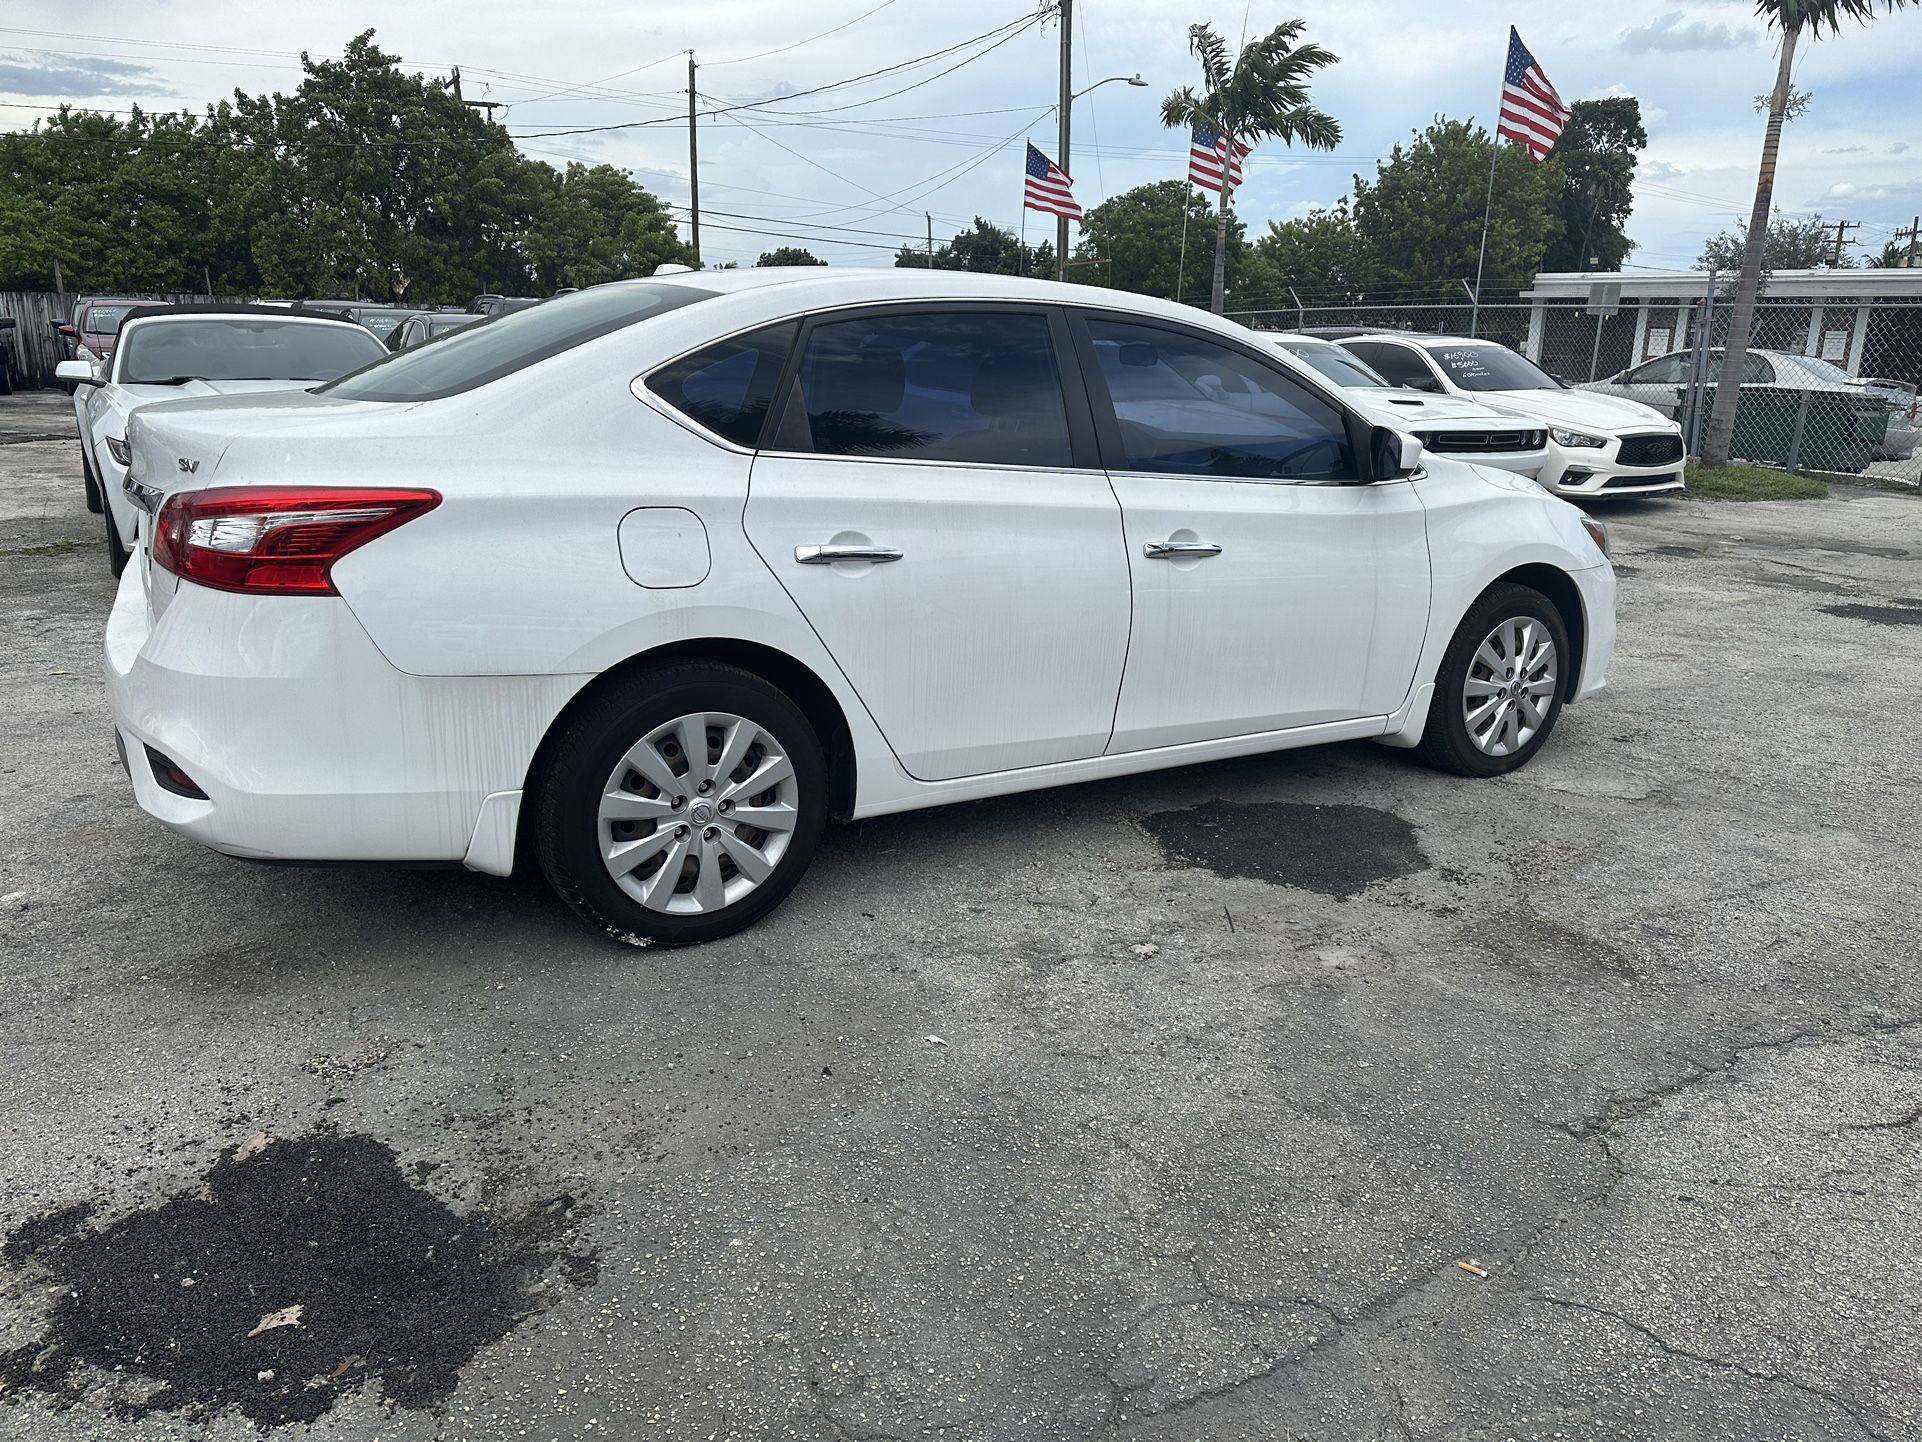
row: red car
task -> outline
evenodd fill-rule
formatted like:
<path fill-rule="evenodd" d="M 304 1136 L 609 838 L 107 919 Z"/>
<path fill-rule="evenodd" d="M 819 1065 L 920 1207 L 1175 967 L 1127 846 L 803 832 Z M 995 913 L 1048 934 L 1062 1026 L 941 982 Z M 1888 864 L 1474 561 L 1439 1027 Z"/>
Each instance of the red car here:
<path fill-rule="evenodd" d="M 82 296 L 76 302 L 71 319 L 66 322 L 54 322 L 54 328 L 68 344 L 70 358 L 84 359 L 93 358 L 104 360 L 110 358 L 117 330 L 128 312 L 140 305 L 153 304 L 151 300 L 136 297 Z"/>

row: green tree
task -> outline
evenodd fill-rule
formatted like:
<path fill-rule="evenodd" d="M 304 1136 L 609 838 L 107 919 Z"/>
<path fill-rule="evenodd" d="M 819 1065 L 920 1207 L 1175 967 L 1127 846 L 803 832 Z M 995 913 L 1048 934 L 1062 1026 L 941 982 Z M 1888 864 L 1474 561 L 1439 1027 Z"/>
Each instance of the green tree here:
<path fill-rule="evenodd" d="M 1235 288 L 1238 307 L 1291 304 L 1291 290 L 1306 303 L 1337 303 L 1357 301 L 1368 285 L 1369 266 L 1346 200 L 1286 222 L 1270 222 L 1266 233 L 1254 242 L 1243 283 Z"/>
<path fill-rule="evenodd" d="M 1648 144 L 1637 98 L 1628 96 L 1573 102 L 1569 120 L 1550 153 L 1562 166 L 1564 181 L 1559 210 L 1564 229 L 1544 253 L 1540 268 L 1552 271 L 1618 270 L 1632 247 L 1624 229 L 1633 204 L 1632 187 L 1638 154 Z"/>
<path fill-rule="evenodd" d="M 1476 273 L 1492 155 L 1495 171 L 1484 272 L 1495 277 L 1533 276 L 1548 246 L 1563 230 L 1557 206 L 1565 185 L 1561 165 L 1553 158 L 1537 163 L 1520 146 L 1500 145 L 1479 127 L 1446 118 L 1436 120 L 1406 148 L 1398 144 L 1378 167 L 1373 184 L 1355 176 L 1353 214 L 1372 284 L 1459 293 L 1459 281 Z"/>
<path fill-rule="evenodd" d="M 568 286 L 581 287 L 651 274 L 656 266 L 666 262 L 692 264 L 692 249 L 680 241 L 668 212 L 657 198 L 635 184 L 626 172 L 612 166 L 571 163 L 561 175 L 544 166 L 535 167 L 540 194 L 534 221 L 523 241 L 537 294 Z"/>
<path fill-rule="evenodd" d="M 1879 13 L 1906 8 L 1913 0 L 1756 0 L 1756 10 L 1781 32 L 1777 77 L 1771 92 L 1757 182 L 1733 304 L 1723 364 L 1724 374 L 1740 374 L 1765 262 L 1764 242 L 1769 228 L 1774 180 L 1782 128 L 1792 100 L 1791 80 L 1795 50 L 1804 31 L 1813 40 L 1839 31 L 1844 18 L 1866 23 Z M 1709 467 L 1727 464 L 1740 387 L 1717 387 L 1700 459 Z"/>
<path fill-rule="evenodd" d="M 1200 303 L 1209 292 L 1213 270 L 1213 240 L 1217 222 L 1208 200 L 1185 181 L 1166 180 L 1135 187 L 1088 210 L 1081 224 L 1081 239 L 1075 251 L 1073 273 L 1078 280 L 1136 293 Z M 1241 221 L 1230 213 L 1225 251 L 1228 285 L 1238 296 L 1248 250 Z"/>
<path fill-rule="evenodd" d="M 806 249 L 792 246 L 783 246 L 762 254 L 756 262 L 756 267 L 825 266 L 827 262 L 820 260 Z"/>
<path fill-rule="evenodd" d="M 1763 275 L 1784 269 L 1853 268 L 1856 262 L 1844 249 L 1838 268 L 1833 225 L 1826 224 L 1820 215 L 1798 220 L 1786 218 L 1777 209 L 1769 224 L 1763 241 L 1761 266 Z M 1706 241 L 1699 264 L 1726 274 L 1739 273 L 1747 248 L 1747 225 L 1741 224 Z"/>
<path fill-rule="evenodd" d="M 1051 241 L 1024 248 L 1017 234 L 977 217 L 971 226 L 934 250 L 933 269 L 957 270 L 1051 278 L 1054 273 L 1054 250 Z M 924 248 L 909 244 L 901 246 L 894 263 L 897 268 L 929 268 L 929 258 Z"/>
<path fill-rule="evenodd" d="M 1174 92 L 1163 102 L 1161 116 L 1164 126 L 1189 130 L 1198 125 L 1212 125 L 1223 131 L 1230 152 L 1237 141 L 1248 146 L 1264 139 L 1277 139 L 1286 144 L 1301 143 L 1313 149 L 1332 150 L 1342 136 L 1337 122 L 1308 103 L 1308 79 L 1318 70 L 1337 61 L 1337 57 L 1316 44 L 1296 44 L 1305 28 L 1305 22 L 1293 19 L 1244 47 L 1230 65 L 1226 44 L 1206 23 L 1189 27 L 1190 48 L 1201 63 L 1204 88 L 1200 94 L 1188 86 Z M 1211 309 L 1220 314 L 1224 306 L 1231 189 L 1225 182 L 1219 194 Z"/>

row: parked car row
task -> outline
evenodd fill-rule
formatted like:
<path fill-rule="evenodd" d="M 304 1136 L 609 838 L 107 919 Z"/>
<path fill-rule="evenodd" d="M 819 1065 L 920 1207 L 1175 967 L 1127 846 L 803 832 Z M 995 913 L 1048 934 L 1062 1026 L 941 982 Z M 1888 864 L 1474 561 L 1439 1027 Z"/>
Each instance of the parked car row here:
<path fill-rule="evenodd" d="M 1318 354 L 1311 346 L 1336 347 L 1361 367 L 1362 378 L 1343 382 L 1361 387 L 1378 411 L 1385 405 L 1410 410 L 1409 428 L 1430 448 L 1527 474 L 1552 493 L 1572 498 L 1617 497 L 1681 491 L 1685 445 L 1674 420 L 1635 400 L 1574 390 L 1507 346 L 1487 340 L 1397 332 L 1372 332 L 1349 328 L 1323 328 L 1313 336 L 1283 335 L 1276 342 L 1303 359 Z M 1449 426 L 1415 420 L 1408 401 L 1423 395 L 1435 397 L 1435 417 L 1448 416 Z M 1534 444 L 1523 445 L 1518 422 Z"/>
<path fill-rule="evenodd" d="M 839 269 L 678 273 L 595 287 L 387 353 L 361 326 L 291 314 L 131 315 L 87 414 L 135 522 L 105 645 L 116 733 L 139 805 L 163 823 L 222 852 L 263 859 L 446 861 L 501 875 L 528 858 L 580 916 L 629 944 L 701 942 L 751 925 L 796 886 L 828 822 L 1328 741 L 1372 737 L 1467 777 L 1523 765 L 1549 738 L 1561 708 L 1603 687 L 1613 646 L 1615 585 L 1602 526 L 1521 475 L 1457 458 L 1548 449 L 1542 419 L 1465 415 L 1461 397 L 1382 395 L 1222 317 L 1131 294 L 966 272 Z M 244 353 L 277 346 L 275 392 L 122 405 L 210 365 L 177 359 L 195 327 L 245 327 Z M 253 359 L 220 368 L 237 379 L 270 373 Z"/>

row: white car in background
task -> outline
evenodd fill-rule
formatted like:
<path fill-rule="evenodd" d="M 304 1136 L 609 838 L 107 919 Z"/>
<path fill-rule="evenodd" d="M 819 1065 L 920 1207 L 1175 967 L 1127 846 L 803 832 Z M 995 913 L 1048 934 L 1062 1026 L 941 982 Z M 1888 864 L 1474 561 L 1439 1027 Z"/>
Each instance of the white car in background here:
<path fill-rule="evenodd" d="M 303 388 L 336 378 L 386 355 L 385 347 L 370 331 L 344 318 L 236 305 L 142 307 L 131 310 L 119 327 L 118 341 L 106 363 L 74 359 L 56 367 L 57 378 L 77 384 L 76 408 L 81 438 L 104 504 L 107 555 L 112 572 L 119 576 L 133 547 L 139 511 L 122 490 L 129 460 L 128 420 L 136 410 L 156 402 Z"/>
<path fill-rule="evenodd" d="M 1601 688 L 1613 648 L 1615 583 L 1600 525 L 1523 478 L 1435 457 L 1299 373 L 1246 328 L 1183 305 L 1088 287 L 961 272 L 835 268 L 705 272 L 595 286 L 407 350 L 316 391 L 150 407 L 133 415 L 131 489 L 156 517 L 120 584 L 104 646 L 111 707 L 137 801 L 157 819 L 218 850 L 261 859 L 452 861 L 500 875 L 530 852 L 567 905 L 632 944 L 701 942 L 751 925 L 794 887 L 829 822 L 1324 742 L 1373 737 L 1470 777 L 1510 772 L 1541 748 L 1563 706 Z"/>
<path fill-rule="evenodd" d="M 1321 378 L 1346 390 L 1345 399 L 1378 423 L 1406 430 L 1422 442 L 1425 452 L 1536 477 L 1548 460 L 1546 427 L 1526 423 L 1472 401 L 1397 387 L 1333 341 L 1287 332 L 1271 338 L 1284 355 L 1303 364 Z"/>
<path fill-rule="evenodd" d="M 1548 456 L 1536 479 L 1547 490 L 1566 497 L 1643 495 L 1683 489 L 1684 443 L 1677 423 L 1640 402 L 1570 388 L 1509 347 L 1486 340 L 1377 331 L 1339 338 L 1339 343 L 1394 384 L 1470 400 L 1506 414 L 1539 422 L 1548 429 Z"/>

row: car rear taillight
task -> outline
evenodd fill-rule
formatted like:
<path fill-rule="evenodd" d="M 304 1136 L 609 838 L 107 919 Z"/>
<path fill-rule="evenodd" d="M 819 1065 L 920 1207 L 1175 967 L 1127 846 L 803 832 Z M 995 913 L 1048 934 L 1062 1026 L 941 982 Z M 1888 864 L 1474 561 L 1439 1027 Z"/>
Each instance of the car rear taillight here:
<path fill-rule="evenodd" d="M 151 561 L 181 579 L 216 589 L 249 594 L 294 595 L 337 595 L 330 569 L 341 557 L 439 505 L 442 497 L 430 489 L 281 487 L 259 486 L 179 492 L 166 500 L 153 527 Z"/>

